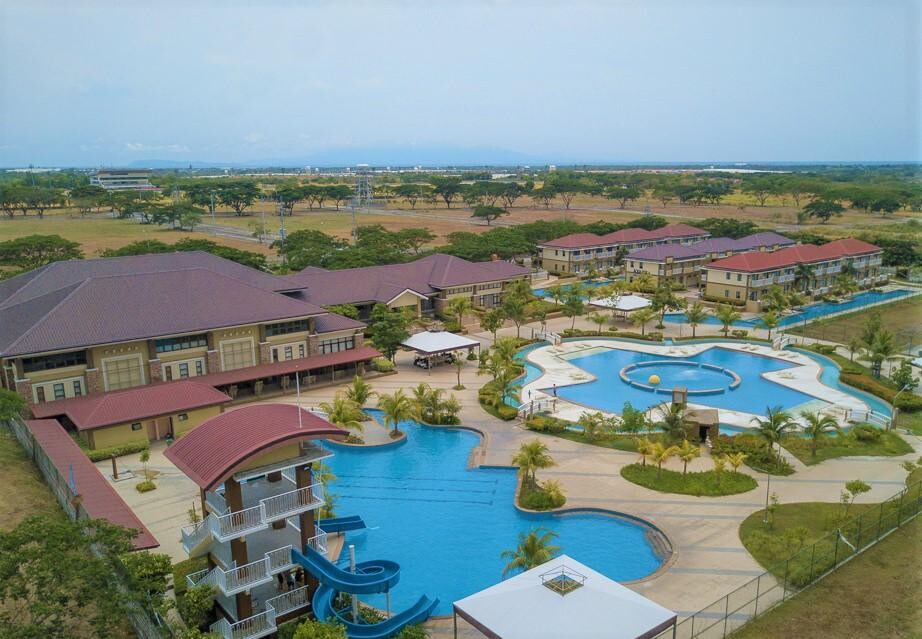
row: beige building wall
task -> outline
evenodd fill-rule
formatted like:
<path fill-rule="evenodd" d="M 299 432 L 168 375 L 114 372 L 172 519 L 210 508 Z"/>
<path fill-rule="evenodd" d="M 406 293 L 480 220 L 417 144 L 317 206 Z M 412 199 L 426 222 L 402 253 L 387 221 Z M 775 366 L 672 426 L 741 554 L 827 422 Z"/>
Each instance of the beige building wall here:
<path fill-rule="evenodd" d="M 176 413 L 130 423 L 119 424 L 86 431 L 86 435 L 91 449 L 99 449 L 152 440 L 153 422 L 158 421 L 161 440 L 168 433 L 171 418 L 174 437 L 178 438 L 200 425 L 205 421 L 214 417 L 221 413 L 222 409 L 221 405 L 215 405 Z M 139 429 L 132 429 L 132 424 L 141 424 Z"/>

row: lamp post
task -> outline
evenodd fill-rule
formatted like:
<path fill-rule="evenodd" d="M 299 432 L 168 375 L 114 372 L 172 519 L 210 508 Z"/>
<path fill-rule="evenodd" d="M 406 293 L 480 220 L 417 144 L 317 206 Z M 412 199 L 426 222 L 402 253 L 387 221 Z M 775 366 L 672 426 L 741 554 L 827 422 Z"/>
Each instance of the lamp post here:
<path fill-rule="evenodd" d="M 895 426 L 896 421 L 899 411 L 899 409 L 896 404 L 896 401 L 900 394 L 907 390 L 911 388 L 910 384 L 906 384 L 893 396 L 892 403 L 893 409 L 891 419 L 887 430 L 892 430 Z"/>

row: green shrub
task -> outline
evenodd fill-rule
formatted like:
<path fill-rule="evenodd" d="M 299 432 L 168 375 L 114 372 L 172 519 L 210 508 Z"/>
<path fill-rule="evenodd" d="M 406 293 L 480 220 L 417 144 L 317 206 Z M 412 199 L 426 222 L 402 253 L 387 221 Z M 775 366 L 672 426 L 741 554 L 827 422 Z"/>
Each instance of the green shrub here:
<path fill-rule="evenodd" d="M 867 443 L 880 441 L 882 434 L 880 430 L 868 424 L 860 424 L 853 427 L 849 432 L 852 437 L 858 441 L 861 442 Z"/>
<path fill-rule="evenodd" d="M 149 450 L 150 446 L 148 441 L 134 442 L 118 446 L 85 451 L 90 460 L 94 462 L 102 461 L 110 458 L 114 456 L 118 457 L 126 455 L 138 453 Z M 79 438 L 77 440 L 78 445 L 81 443 Z"/>
<path fill-rule="evenodd" d="M 428 629 L 421 625 L 410 625 L 404 627 L 396 637 L 396 639 L 428 639 L 430 635 Z"/>
<path fill-rule="evenodd" d="M 567 429 L 568 422 L 548 415 L 532 415 L 526 421 L 526 427 L 530 430 L 537 432 L 560 433 Z"/>
<path fill-rule="evenodd" d="M 157 488 L 154 482 L 149 480 L 145 480 L 140 482 L 135 485 L 136 490 L 141 493 L 151 492 Z"/>
<path fill-rule="evenodd" d="M 528 509 L 541 511 L 559 508 L 566 502 L 566 498 L 562 493 L 553 491 L 548 491 L 541 487 L 535 488 L 523 489 L 520 495 L 519 502 L 522 507 Z"/>
<path fill-rule="evenodd" d="M 725 471 L 718 475 L 714 470 L 684 473 L 664 468 L 660 470 L 655 465 L 649 464 L 645 466 L 636 463 L 621 467 L 621 476 L 633 483 L 662 492 L 700 496 L 713 496 L 737 494 L 753 490 L 758 486 L 756 480 L 747 474 L 739 472 Z"/>
<path fill-rule="evenodd" d="M 824 344 L 820 344 L 818 343 L 811 346 L 812 350 L 824 355 L 831 355 L 836 352 L 836 348 L 834 345 Z"/>
<path fill-rule="evenodd" d="M 748 331 L 740 329 L 735 329 L 730 331 L 731 336 L 735 338 L 740 338 L 740 339 L 748 337 Z"/>
<path fill-rule="evenodd" d="M 909 392 L 904 392 L 895 399 L 894 404 L 900 410 L 911 413 L 922 411 L 922 397 Z"/>
<path fill-rule="evenodd" d="M 752 434 L 742 433 L 732 437 L 725 435 L 719 435 L 712 448 L 712 456 L 725 455 L 742 452 L 747 455 L 745 464 L 755 470 L 775 475 L 789 475 L 795 473 L 792 466 L 774 450 L 769 448 L 767 442 L 759 436 Z"/>
<path fill-rule="evenodd" d="M 375 371 L 382 372 L 390 372 L 394 370 L 395 366 L 394 362 L 384 357 L 377 357 L 372 360 L 372 366 Z"/>
<path fill-rule="evenodd" d="M 497 410 L 497 416 L 504 420 L 508 421 L 513 420 L 517 417 L 517 408 L 507 405 L 501 405 Z"/>

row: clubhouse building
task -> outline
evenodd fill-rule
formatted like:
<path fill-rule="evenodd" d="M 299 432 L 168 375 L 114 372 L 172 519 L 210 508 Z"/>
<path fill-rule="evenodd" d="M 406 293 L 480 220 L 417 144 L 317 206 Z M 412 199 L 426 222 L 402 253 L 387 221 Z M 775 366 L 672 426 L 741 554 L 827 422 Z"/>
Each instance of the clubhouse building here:
<path fill-rule="evenodd" d="M 620 268 L 622 258 L 631 251 L 659 245 L 687 245 L 707 239 L 710 235 L 707 231 L 685 224 L 672 224 L 650 231 L 639 228 L 629 228 L 603 235 L 588 233 L 578 233 L 551 240 L 538 245 L 541 266 L 550 273 L 564 276 L 585 274 L 593 269 L 602 272 L 609 268 Z"/>
<path fill-rule="evenodd" d="M 749 252 L 714 261 L 703 266 L 706 275 L 705 298 L 714 301 L 729 303 L 743 307 L 749 312 L 760 312 L 762 298 L 771 286 L 777 285 L 786 291 L 796 289 L 813 298 L 830 294 L 837 277 L 844 272 L 851 273 L 859 287 L 868 288 L 885 282 L 888 276 L 881 274 L 882 248 L 854 238 L 846 238 L 819 245 L 798 245 L 771 252 Z"/>
<path fill-rule="evenodd" d="M 773 232 L 761 232 L 737 239 L 727 238 L 712 238 L 689 244 L 674 243 L 660 244 L 632 251 L 624 259 L 625 278 L 630 283 L 643 274 L 648 276 L 653 286 L 657 286 L 664 280 L 675 282 L 685 287 L 697 286 L 705 281 L 703 266 L 711 262 L 737 254 L 758 251 L 769 252 L 795 245 L 795 241 Z"/>
<path fill-rule="evenodd" d="M 338 270 L 331 270 L 309 267 L 295 275 L 279 278 L 285 281 L 284 292 L 309 303 L 325 306 L 348 304 L 357 307 L 361 319 L 368 319 L 375 304 L 382 303 L 393 309 L 409 308 L 416 317 L 431 316 L 436 313 L 442 313 L 452 299 L 467 298 L 475 308 L 488 309 L 499 305 L 510 284 L 518 280 L 530 280 L 530 269 L 506 261 L 471 262 L 457 257 L 441 254 L 434 254 L 408 263 Z"/>

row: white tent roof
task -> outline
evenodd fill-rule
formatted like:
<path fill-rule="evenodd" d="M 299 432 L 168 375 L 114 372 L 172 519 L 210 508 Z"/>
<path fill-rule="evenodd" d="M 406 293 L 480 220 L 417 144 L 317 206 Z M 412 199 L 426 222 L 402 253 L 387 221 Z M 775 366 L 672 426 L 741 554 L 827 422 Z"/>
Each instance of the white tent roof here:
<path fill-rule="evenodd" d="M 627 312 L 633 311 L 650 306 L 652 304 L 651 300 L 637 295 L 629 294 L 611 298 L 592 299 L 589 303 L 592 305 Z"/>
<path fill-rule="evenodd" d="M 541 566 L 526 571 L 454 603 L 454 612 L 492 639 L 636 639 L 653 637 L 672 625 L 676 619 L 676 614 L 597 572 L 566 555 L 562 555 Z M 584 578 L 582 585 L 564 596 L 544 584 L 548 579 L 563 572 L 579 581 Z"/>
<path fill-rule="evenodd" d="M 410 336 L 402 345 L 425 354 L 432 354 L 470 348 L 481 344 L 476 340 L 446 331 L 424 331 Z"/>

